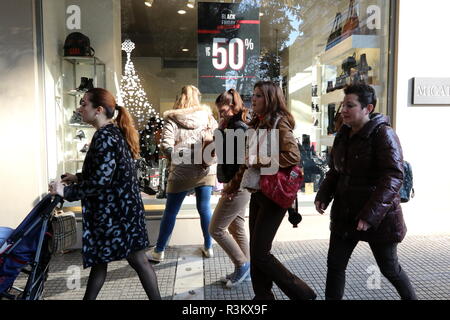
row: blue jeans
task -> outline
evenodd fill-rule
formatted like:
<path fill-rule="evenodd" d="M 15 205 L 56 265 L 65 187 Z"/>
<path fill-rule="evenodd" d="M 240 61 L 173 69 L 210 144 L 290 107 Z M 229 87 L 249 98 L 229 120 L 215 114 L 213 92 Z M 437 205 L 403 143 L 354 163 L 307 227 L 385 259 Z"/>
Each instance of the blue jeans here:
<path fill-rule="evenodd" d="M 181 207 L 183 201 L 188 192 L 187 190 L 186 192 L 174 193 L 168 193 L 165 210 L 161 221 L 159 234 L 156 246 L 156 252 L 164 251 L 166 245 L 175 225 L 176 217 Z M 208 230 L 212 214 L 211 210 L 210 201 L 212 189 L 212 186 L 202 186 L 195 188 L 197 210 L 200 215 L 201 226 L 204 239 L 204 245 L 206 249 L 211 248 L 212 244 L 212 240 Z"/>

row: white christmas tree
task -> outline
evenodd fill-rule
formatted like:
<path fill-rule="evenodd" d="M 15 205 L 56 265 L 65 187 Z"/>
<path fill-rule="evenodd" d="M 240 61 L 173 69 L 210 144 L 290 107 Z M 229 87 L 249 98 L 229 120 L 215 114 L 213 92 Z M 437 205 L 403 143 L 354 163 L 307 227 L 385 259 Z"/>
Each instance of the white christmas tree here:
<path fill-rule="evenodd" d="M 135 120 L 137 130 L 141 131 L 146 128 L 148 121 L 153 117 L 155 118 L 157 123 L 162 123 L 162 119 L 156 111 L 152 107 L 148 101 L 147 96 L 141 84 L 139 77 L 136 72 L 133 62 L 131 60 L 131 52 L 135 49 L 135 45 L 131 40 L 127 39 L 122 44 L 122 50 L 127 53 L 127 59 L 124 72 L 121 78 L 119 95 L 118 99 L 128 110 Z"/>

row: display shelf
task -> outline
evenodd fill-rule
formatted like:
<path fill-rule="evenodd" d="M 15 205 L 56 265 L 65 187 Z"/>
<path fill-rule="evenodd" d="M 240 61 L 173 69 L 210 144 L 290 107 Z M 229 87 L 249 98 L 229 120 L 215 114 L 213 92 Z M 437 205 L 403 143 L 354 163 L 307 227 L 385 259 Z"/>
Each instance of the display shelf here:
<path fill-rule="evenodd" d="M 75 92 L 67 91 L 68 92 L 64 92 L 68 95 L 76 97 L 80 97 L 85 96 L 83 95 L 87 92 L 83 92 L 79 91 Z"/>
<path fill-rule="evenodd" d="M 75 124 L 71 123 L 73 124 L 68 123 L 70 124 L 66 124 L 71 127 L 82 128 L 94 129 L 94 127 L 88 124 Z"/>
<path fill-rule="evenodd" d="M 376 35 L 353 35 L 345 39 L 340 42 L 320 55 L 320 60 L 322 64 L 335 64 L 336 60 L 343 56 L 348 54 L 351 51 L 355 49 L 367 49 L 371 48 L 378 49 L 380 48 L 380 37 Z"/>
<path fill-rule="evenodd" d="M 343 101 L 345 95 L 344 93 L 344 89 L 339 89 L 325 94 L 321 96 L 321 105 L 325 105 L 333 103 L 338 103 Z M 381 86 L 374 85 L 370 85 L 375 89 L 375 91 L 378 97 L 379 96 L 381 92 Z"/>
<path fill-rule="evenodd" d="M 321 104 L 324 105 L 328 105 L 328 104 L 341 102 L 344 98 L 344 89 L 340 89 L 324 94 L 321 98 Z"/>
<path fill-rule="evenodd" d="M 89 79 L 93 79 L 93 86 L 106 88 L 106 66 L 98 57 L 61 57 L 62 80 L 61 83 L 62 101 L 61 103 L 64 109 L 64 123 L 62 127 L 62 136 L 64 157 L 63 160 L 63 170 L 67 172 L 77 172 L 81 167 L 85 154 L 80 152 L 81 146 L 79 141 L 75 138 L 78 130 L 82 129 L 85 133 L 85 137 L 82 144 L 89 143 L 95 131 L 95 127 L 83 122 L 79 118 L 73 119 L 74 111 L 78 109 L 80 99 L 86 92 L 76 90 L 81 86 L 80 80 L 84 77 Z M 78 120 L 74 123 L 70 121 Z"/>
<path fill-rule="evenodd" d="M 63 59 L 70 62 L 74 64 L 79 64 L 96 65 L 100 65 L 105 64 L 100 59 L 94 56 L 95 57 L 76 56 L 64 56 Z"/>
<path fill-rule="evenodd" d="M 325 136 L 322 135 L 320 138 L 321 145 L 332 147 L 333 145 L 334 140 L 335 136 L 332 135 L 328 136 L 329 135 Z"/>

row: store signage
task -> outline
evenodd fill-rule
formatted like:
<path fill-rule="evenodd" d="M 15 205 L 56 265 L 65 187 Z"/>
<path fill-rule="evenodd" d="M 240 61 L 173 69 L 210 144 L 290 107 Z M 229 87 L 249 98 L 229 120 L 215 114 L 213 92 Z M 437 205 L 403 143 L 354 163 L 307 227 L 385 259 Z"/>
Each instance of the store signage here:
<path fill-rule="evenodd" d="M 66 20 L 66 26 L 68 30 L 82 29 L 81 28 L 81 10 L 79 6 L 75 5 L 71 5 L 67 7 L 66 13 L 69 15 Z"/>
<path fill-rule="evenodd" d="M 450 105 L 450 78 L 413 78 L 413 104 L 426 105 Z"/>
<path fill-rule="evenodd" d="M 202 93 L 219 94 L 231 88 L 238 90 L 244 98 L 251 96 L 259 67 L 260 46 L 259 41 L 259 7 L 234 3 L 214 3 L 198 2 L 198 78 L 199 88 Z"/>

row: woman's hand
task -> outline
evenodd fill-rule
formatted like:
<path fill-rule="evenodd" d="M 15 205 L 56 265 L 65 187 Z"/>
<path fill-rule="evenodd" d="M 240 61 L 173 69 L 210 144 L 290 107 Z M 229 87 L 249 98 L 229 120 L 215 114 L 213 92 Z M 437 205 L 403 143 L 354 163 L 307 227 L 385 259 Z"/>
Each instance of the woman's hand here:
<path fill-rule="evenodd" d="M 327 207 L 328 206 L 324 203 L 319 201 L 315 201 L 315 204 L 314 202 L 316 209 L 316 211 L 321 214 L 323 214 L 325 211 Z"/>
<path fill-rule="evenodd" d="M 69 184 L 73 183 L 77 183 L 78 181 L 78 177 L 75 175 L 69 173 L 65 173 L 60 177 L 62 178 L 61 182 L 64 183 Z"/>
<path fill-rule="evenodd" d="M 370 227 L 370 223 L 369 225 L 366 221 L 362 220 L 359 220 L 358 223 L 357 230 L 360 231 L 367 231 Z"/>
<path fill-rule="evenodd" d="M 233 199 L 237 194 L 239 192 L 239 188 L 233 185 L 233 183 L 228 183 L 223 189 L 221 195 L 225 197 L 229 200 L 233 200 Z"/>
<path fill-rule="evenodd" d="M 64 197 L 64 184 L 61 182 L 57 181 L 53 181 L 49 183 L 49 187 L 48 190 L 50 194 L 55 195 L 59 195 L 62 197 Z"/>

